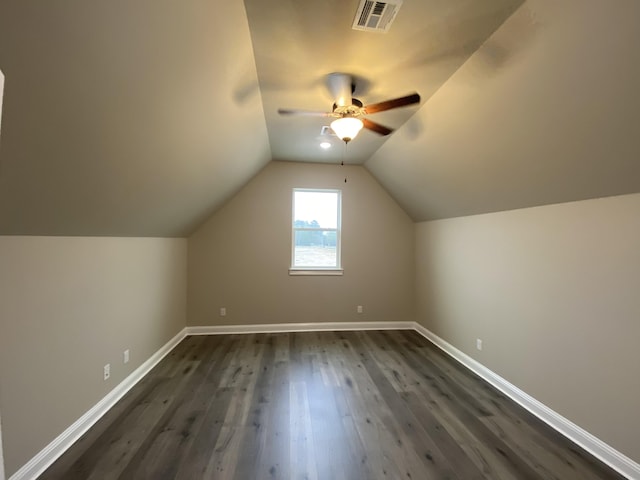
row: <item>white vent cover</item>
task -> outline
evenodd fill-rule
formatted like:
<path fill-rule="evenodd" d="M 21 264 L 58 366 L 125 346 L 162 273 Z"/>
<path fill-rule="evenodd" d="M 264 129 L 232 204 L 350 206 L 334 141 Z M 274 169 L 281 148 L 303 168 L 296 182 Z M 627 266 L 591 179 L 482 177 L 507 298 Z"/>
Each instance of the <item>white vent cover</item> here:
<path fill-rule="evenodd" d="M 355 30 L 359 30 L 372 32 L 385 33 L 388 31 L 401 5 L 403 0 L 378 1 L 372 0 L 361 0 L 352 27 Z"/>

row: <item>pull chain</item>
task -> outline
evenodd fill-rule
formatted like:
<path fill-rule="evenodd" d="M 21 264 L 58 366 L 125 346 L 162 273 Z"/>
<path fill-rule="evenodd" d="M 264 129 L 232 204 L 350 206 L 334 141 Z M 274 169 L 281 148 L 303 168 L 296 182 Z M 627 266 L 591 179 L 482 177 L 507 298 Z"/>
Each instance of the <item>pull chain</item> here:
<path fill-rule="evenodd" d="M 344 166 L 344 162 L 346 158 L 347 144 L 346 140 L 344 143 L 343 156 L 343 158 L 341 162 L 341 166 Z M 345 175 L 344 182 L 345 183 L 347 183 L 347 179 Z"/>

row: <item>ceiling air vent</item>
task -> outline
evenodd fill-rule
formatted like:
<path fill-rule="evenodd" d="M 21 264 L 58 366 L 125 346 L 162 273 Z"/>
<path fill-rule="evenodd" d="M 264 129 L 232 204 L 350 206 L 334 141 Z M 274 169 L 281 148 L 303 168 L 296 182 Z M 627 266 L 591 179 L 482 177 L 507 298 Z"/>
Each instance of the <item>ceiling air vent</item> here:
<path fill-rule="evenodd" d="M 401 5 L 403 0 L 394 0 L 382 2 L 381 1 L 361 0 L 352 27 L 352 29 L 372 32 L 385 33 L 388 31 Z"/>

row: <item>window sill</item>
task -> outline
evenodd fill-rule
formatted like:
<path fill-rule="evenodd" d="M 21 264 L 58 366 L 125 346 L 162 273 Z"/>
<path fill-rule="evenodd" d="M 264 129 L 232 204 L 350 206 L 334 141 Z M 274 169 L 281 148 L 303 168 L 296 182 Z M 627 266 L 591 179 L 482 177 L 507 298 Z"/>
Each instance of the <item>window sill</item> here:
<path fill-rule="evenodd" d="M 294 276 L 343 276 L 343 269 L 311 269 L 293 268 L 289 268 L 289 275 Z"/>

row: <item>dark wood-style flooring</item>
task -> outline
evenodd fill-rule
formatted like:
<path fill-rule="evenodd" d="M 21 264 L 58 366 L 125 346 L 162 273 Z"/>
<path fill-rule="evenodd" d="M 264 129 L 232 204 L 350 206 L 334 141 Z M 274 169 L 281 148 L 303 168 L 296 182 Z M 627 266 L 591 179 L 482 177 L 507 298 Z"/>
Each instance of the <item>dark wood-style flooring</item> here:
<path fill-rule="evenodd" d="M 462 479 L 614 479 L 623 478 L 536 419 L 412 331 L 369 331 L 365 332 L 319 332 L 202 336 L 187 337 L 66 453 L 39 478 L 43 479 L 333 479 Z"/>

